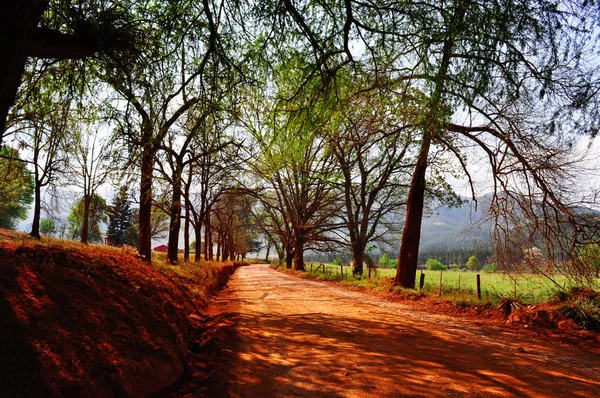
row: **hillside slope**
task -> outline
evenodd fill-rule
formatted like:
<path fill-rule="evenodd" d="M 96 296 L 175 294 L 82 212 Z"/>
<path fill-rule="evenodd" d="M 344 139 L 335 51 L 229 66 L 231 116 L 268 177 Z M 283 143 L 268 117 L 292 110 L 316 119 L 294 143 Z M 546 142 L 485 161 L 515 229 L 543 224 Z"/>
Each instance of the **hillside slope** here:
<path fill-rule="evenodd" d="M 0 397 L 25 396 L 98 396 L 148 396 L 166 388 L 182 375 L 198 327 L 202 322 L 201 309 L 206 302 L 203 294 L 193 293 L 195 281 L 172 272 L 157 270 L 119 249 L 55 241 L 38 242 L 23 235 L 0 230 Z M 224 281 L 234 268 L 231 264 L 218 270 L 217 280 Z"/>

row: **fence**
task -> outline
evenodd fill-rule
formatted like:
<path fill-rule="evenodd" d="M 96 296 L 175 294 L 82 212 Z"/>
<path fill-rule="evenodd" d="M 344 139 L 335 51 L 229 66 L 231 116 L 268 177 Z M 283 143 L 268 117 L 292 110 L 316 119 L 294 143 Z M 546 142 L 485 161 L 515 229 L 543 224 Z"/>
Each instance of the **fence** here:
<path fill-rule="evenodd" d="M 558 286 L 540 275 L 526 274 L 512 275 L 501 273 L 484 273 L 445 271 L 419 271 L 416 276 L 415 285 L 433 294 L 470 297 L 482 299 L 491 296 L 508 296 L 517 297 L 523 301 L 533 303 L 545 301 L 552 297 Z M 348 266 L 319 263 L 310 263 L 310 272 L 324 275 L 326 279 L 348 280 L 353 279 L 364 279 L 367 275 L 357 278 L 352 275 L 352 268 Z M 372 278 L 391 278 L 395 276 L 396 269 L 375 268 Z M 558 277 L 554 280 L 561 285 L 567 283 L 565 278 Z"/>

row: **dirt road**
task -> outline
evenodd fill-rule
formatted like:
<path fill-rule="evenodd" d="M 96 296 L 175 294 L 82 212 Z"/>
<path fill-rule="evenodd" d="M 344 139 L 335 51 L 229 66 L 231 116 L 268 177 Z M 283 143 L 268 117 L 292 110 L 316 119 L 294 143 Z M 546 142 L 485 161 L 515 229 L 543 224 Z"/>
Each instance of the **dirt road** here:
<path fill-rule="evenodd" d="M 402 304 L 389 302 L 369 295 L 280 273 L 263 264 L 239 268 L 211 310 L 226 336 L 220 342 L 219 367 L 202 395 L 213 397 L 463 397 L 517 396 L 538 397 L 600 397 L 600 357 L 529 334 L 514 333 L 508 328 L 496 327 L 414 310 Z"/>

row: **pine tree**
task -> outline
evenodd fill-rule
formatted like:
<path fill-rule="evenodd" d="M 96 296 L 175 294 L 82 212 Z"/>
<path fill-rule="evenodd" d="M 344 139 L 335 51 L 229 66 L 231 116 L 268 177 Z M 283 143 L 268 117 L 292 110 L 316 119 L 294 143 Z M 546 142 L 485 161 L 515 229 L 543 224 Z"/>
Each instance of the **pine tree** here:
<path fill-rule="evenodd" d="M 115 246 L 119 246 L 125 244 L 136 244 L 135 239 L 137 237 L 132 234 L 133 220 L 133 214 L 127 197 L 128 193 L 127 187 L 123 186 L 115 198 L 114 202 L 109 211 L 109 222 L 107 232 L 108 244 Z"/>

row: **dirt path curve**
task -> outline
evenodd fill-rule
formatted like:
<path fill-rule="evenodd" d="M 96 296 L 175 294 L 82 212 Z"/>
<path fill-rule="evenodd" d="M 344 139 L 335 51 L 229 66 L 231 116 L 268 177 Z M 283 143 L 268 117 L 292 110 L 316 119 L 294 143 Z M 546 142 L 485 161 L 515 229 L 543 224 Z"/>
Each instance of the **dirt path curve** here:
<path fill-rule="evenodd" d="M 453 397 L 525 396 L 530 397 L 600 397 L 600 357 L 528 335 L 515 334 L 502 327 L 495 328 L 449 317 L 411 310 L 403 304 L 388 302 L 366 294 L 277 272 L 264 264 L 239 268 L 211 310 L 225 329 L 229 329 L 219 360 L 221 364 L 204 394 L 211 397 Z"/>

